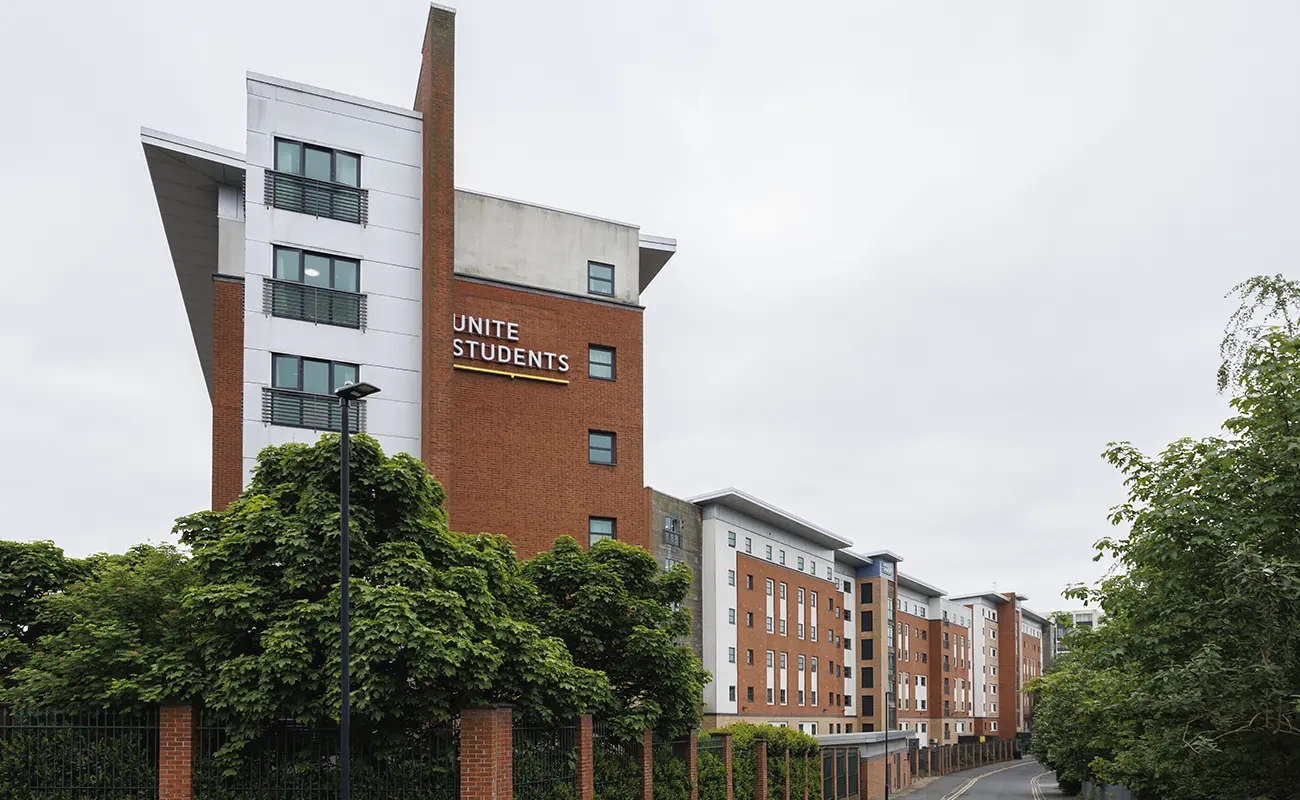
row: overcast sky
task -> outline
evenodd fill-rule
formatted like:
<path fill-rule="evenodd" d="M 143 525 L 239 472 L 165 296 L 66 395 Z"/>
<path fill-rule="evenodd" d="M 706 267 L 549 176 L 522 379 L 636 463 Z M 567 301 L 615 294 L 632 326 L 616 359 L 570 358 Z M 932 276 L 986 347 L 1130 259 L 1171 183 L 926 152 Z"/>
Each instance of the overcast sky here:
<path fill-rule="evenodd" d="M 1150 452 L 1181 436 L 1214 434 L 1227 409 L 1213 389 L 1218 340 L 1232 305 L 1222 294 L 1249 274 L 1291 272 L 1299 247 L 1300 136 L 1300 5 L 1292 2 L 874 2 L 463 0 L 458 17 L 456 184 L 640 224 L 645 232 L 678 238 L 679 252 L 645 294 L 647 483 L 680 496 L 733 485 L 858 542 L 904 555 L 904 570 L 951 591 L 1020 590 L 1042 612 L 1059 606 L 1062 586 L 1099 576 L 1090 545 L 1109 531 L 1105 512 L 1124 495 L 1120 477 L 1098 456 L 1108 441 L 1128 438 Z M 246 69 L 410 107 L 428 6 L 418 0 L 187 3 L 125 2 L 8 2 L 0 10 L 0 71 L 4 80 L 0 353 L 10 376 L 1 401 L 6 457 L 0 461 L 0 537 L 55 540 L 75 555 L 168 538 L 172 519 L 210 502 L 210 409 L 138 138 L 141 125 L 243 151 Z"/>

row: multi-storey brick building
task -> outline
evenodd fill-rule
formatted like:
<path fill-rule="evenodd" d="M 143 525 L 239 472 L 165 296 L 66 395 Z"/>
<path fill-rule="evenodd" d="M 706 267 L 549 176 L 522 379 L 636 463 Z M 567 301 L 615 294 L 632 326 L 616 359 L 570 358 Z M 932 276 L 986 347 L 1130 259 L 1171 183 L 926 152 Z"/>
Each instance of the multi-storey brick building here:
<path fill-rule="evenodd" d="M 974 685 L 975 733 L 1009 738 L 1032 727 L 1032 699 L 1023 693 L 1024 684 L 1043 672 L 1048 620 L 1023 605 L 1027 598 L 1023 595 L 990 591 L 951 599 L 970 608 L 973 613 L 975 641 L 979 648 L 972 651 L 974 668 L 972 678 Z"/>
<path fill-rule="evenodd" d="M 429 13 L 412 110 L 253 73 L 247 76 L 247 135 L 239 152 L 146 130 L 141 140 L 213 409 L 213 508 L 223 508 L 239 494 L 262 447 L 316 438 L 341 424 L 333 391 L 347 381 L 372 383 L 383 391 L 359 403 L 352 427 L 375 436 L 388 452 L 403 451 L 422 459 L 448 491 L 447 509 L 454 529 L 508 534 L 524 557 L 546 548 L 562 533 L 587 541 L 611 536 L 648 546 L 642 444 L 642 293 L 675 250 L 673 240 L 643 235 L 636 226 L 454 188 L 454 12 L 434 6 Z"/>

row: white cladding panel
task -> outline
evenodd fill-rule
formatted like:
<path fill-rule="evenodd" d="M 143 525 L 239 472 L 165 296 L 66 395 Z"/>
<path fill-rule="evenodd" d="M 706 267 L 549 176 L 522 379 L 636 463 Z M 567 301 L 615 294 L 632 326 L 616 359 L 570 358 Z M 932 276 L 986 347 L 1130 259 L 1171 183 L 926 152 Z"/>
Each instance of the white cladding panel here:
<path fill-rule="evenodd" d="M 737 647 L 737 629 L 742 622 L 739 618 L 732 625 L 730 615 L 732 610 L 737 608 L 737 587 L 729 586 L 728 573 L 737 569 L 736 549 L 729 546 L 726 527 L 718 524 L 716 520 L 704 519 L 702 526 L 702 557 L 701 574 L 703 654 L 704 667 L 713 675 L 713 679 L 704 689 L 705 713 L 736 713 L 739 702 L 730 700 L 728 687 L 738 684 L 738 665 L 729 662 L 729 648 Z M 745 656 L 738 649 L 737 662 Z"/>
<path fill-rule="evenodd" d="M 421 378 L 421 121 L 413 115 L 317 90 L 248 77 L 245 285 L 244 453 L 246 474 L 261 447 L 292 441 L 315 442 L 322 432 L 266 425 L 261 421 L 262 389 L 270 384 L 273 352 L 357 364 L 360 378 L 381 387 L 382 393 L 366 400 L 367 432 L 375 436 L 388 452 L 405 451 L 419 457 Z M 274 245 L 311 250 L 360 260 L 360 291 L 367 296 L 367 329 L 360 330 L 272 317 L 263 312 L 263 279 L 272 275 Z M 361 155 L 361 187 L 369 193 L 368 225 L 360 225 L 264 206 L 265 170 L 274 167 L 273 141 L 280 137 Z"/>

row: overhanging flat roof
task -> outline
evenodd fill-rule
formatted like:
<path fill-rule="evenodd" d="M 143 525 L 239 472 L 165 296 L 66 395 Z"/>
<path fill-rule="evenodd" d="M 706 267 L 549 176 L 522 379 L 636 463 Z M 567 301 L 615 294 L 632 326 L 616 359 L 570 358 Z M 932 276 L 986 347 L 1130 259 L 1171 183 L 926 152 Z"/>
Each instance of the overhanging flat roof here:
<path fill-rule="evenodd" d="M 210 396 L 212 389 L 212 369 L 211 356 L 213 333 L 212 306 L 213 298 L 212 277 L 218 270 L 218 186 L 242 189 L 245 172 L 244 154 L 142 127 L 141 140 L 165 233 L 199 359 Z"/>
<path fill-rule="evenodd" d="M 1045 623 L 1048 621 L 1045 616 L 1024 606 L 1019 607 L 1023 616 L 1029 617 L 1041 623 Z"/>
<path fill-rule="evenodd" d="M 885 549 L 867 553 L 872 559 L 887 560 L 897 562 L 901 562 L 903 558 L 892 551 Z"/>
<path fill-rule="evenodd" d="M 639 289 L 642 293 L 662 269 L 676 251 L 676 240 L 670 238 L 639 234 Z"/>
<path fill-rule="evenodd" d="M 834 552 L 834 559 L 836 563 L 841 563 L 856 566 L 868 566 L 874 562 L 870 557 L 850 551 L 846 549 L 841 549 Z"/>
<path fill-rule="evenodd" d="M 687 499 L 692 503 L 702 506 L 714 504 L 727 507 L 777 528 L 797 535 L 828 549 L 837 550 L 850 546 L 852 542 L 801 518 L 736 489 L 728 488 Z"/>
<path fill-rule="evenodd" d="M 924 593 L 928 596 L 935 597 L 941 597 L 946 594 L 942 589 L 905 574 L 900 571 L 897 575 L 897 581 L 899 585 Z"/>
<path fill-rule="evenodd" d="M 952 596 L 949 598 L 952 602 L 963 603 L 968 600 L 985 599 L 991 600 L 995 603 L 999 604 L 1009 602 L 1007 597 L 994 591 L 986 591 Z"/>

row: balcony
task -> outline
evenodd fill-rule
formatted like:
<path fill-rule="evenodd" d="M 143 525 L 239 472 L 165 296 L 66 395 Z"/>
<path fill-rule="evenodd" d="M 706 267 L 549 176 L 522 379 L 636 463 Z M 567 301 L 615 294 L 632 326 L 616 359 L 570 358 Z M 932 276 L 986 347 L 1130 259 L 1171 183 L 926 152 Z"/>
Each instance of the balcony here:
<path fill-rule="evenodd" d="M 287 281 L 265 278 L 263 292 L 263 311 L 270 316 L 365 330 L 367 322 L 367 298 L 363 294 Z"/>
<path fill-rule="evenodd" d="M 289 173 L 265 170 L 265 199 L 266 206 L 363 225 L 368 224 L 368 190 L 329 181 L 323 181 Z"/>
<path fill-rule="evenodd" d="M 262 394 L 262 421 L 266 424 L 336 432 L 341 431 L 341 410 L 339 400 L 331 395 L 320 395 L 291 390 L 264 387 Z M 352 402 L 349 426 L 351 433 L 365 432 L 366 410 L 366 400 L 357 400 Z"/>

